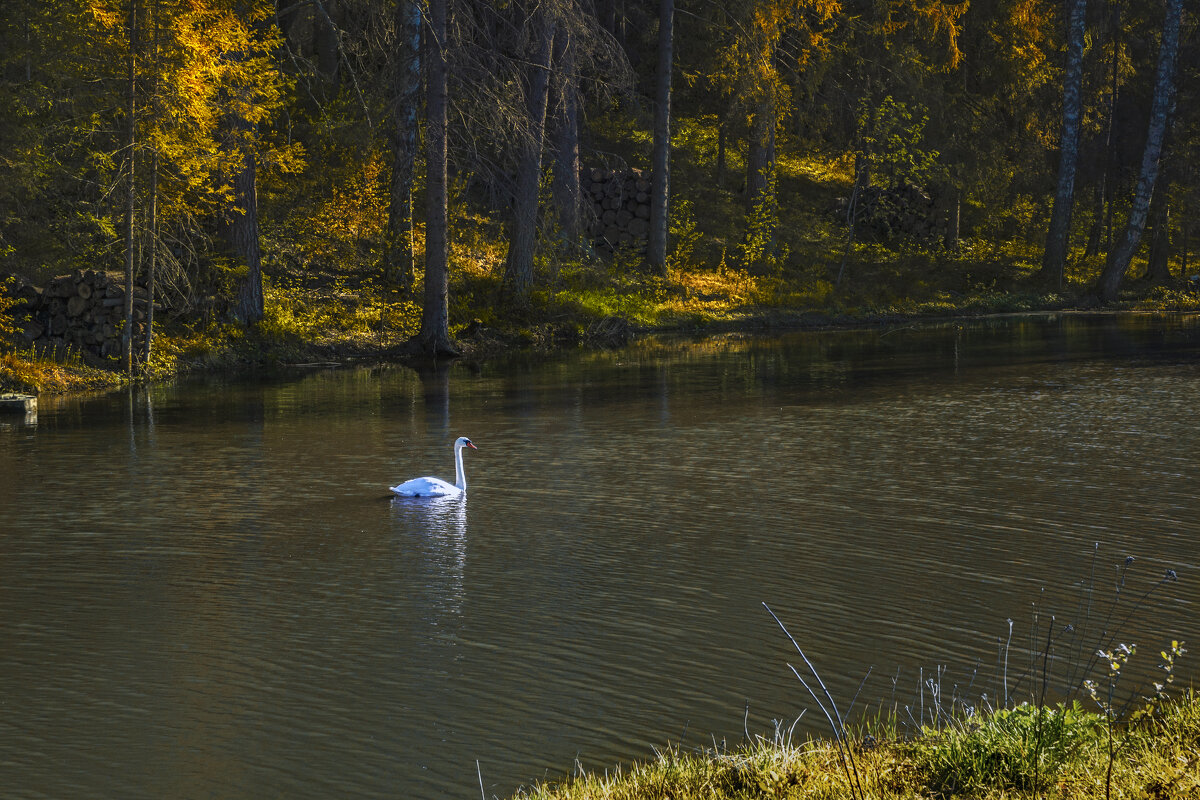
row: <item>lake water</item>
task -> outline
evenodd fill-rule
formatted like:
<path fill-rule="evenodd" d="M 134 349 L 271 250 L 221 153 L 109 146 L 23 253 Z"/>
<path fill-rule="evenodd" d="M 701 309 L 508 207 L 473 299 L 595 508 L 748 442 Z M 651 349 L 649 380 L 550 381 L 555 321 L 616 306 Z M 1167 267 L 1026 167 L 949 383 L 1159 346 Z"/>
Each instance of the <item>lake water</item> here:
<path fill-rule="evenodd" d="M 1029 668 L 1052 638 L 1050 670 L 1064 681 L 1086 658 L 1105 626 L 1140 647 L 1134 662 L 1148 676 L 1172 636 L 1199 646 L 1196 567 L 1200 554 L 1200 325 L 1195 317 L 1065 316 L 779 336 L 643 341 L 624 350 L 421 375 L 397 366 L 297 372 L 258 380 L 213 378 L 92 398 L 42 399 L 39 425 L 0 427 L 0 780 L 5 798 L 463 798 L 508 795 L 523 783 L 646 757 L 668 741 L 692 748 L 773 731 L 772 719 L 820 734 L 825 724 L 788 666 L 797 656 L 762 604 L 778 613 L 844 706 L 869 671 L 858 705 L 896 704 L 917 716 L 933 699 L 920 680 L 940 675 L 943 696 L 1029 695 Z M 465 503 L 389 500 L 385 487 L 420 474 L 453 478 L 451 441 L 467 434 L 480 448 L 465 454 L 470 497 Z M 1115 613 L 1108 614 L 1126 555 L 1134 555 Z"/>

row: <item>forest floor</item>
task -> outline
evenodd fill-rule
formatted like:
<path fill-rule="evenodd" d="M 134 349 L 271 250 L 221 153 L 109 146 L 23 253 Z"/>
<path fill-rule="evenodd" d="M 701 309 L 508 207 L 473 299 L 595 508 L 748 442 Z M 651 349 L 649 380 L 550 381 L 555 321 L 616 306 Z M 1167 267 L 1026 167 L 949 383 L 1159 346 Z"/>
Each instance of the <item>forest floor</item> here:
<path fill-rule="evenodd" d="M 565 259 L 543 252 L 536 263 L 537 285 L 527 303 L 515 304 L 503 288 L 505 233 L 497 219 L 473 213 L 465 200 L 459 200 L 451 245 L 450 330 L 467 360 L 481 361 L 522 350 L 550 355 L 567 349 L 617 347 L 633 336 L 658 332 L 772 331 L 888 324 L 1022 312 L 1097 310 L 1100 306 L 1090 289 L 1102 265 L 1099 257 L 1073 251 L 1061 291 L 1048 291 L 1036 278 L 1045 209 L 1013 207 L 1001 215 L 965 207 L 962 214 L 964 235 L 953 247 L 863 234 L 849 244 L 843 216 L 831 211 L 850 190 L 850 167 L 846 155 L 812 153 L 780 157 L 778 187 L 783 202 L 773 213 L 774 244 L 768 253 L 747 243 L 744 199 L 720 182 L 705 192 L 702 205 L 681 198 L 672 212 L 673 250 L 665 277 L 646 273 L 636 252 Z M 301 228 L 285 217 L 264 233 L 265 320 L 248 328 L 225 322 L 218 313 L 167 315 L 156 326 L 153 358 L 138 370 L 147 379 L 161 379 L 184 373 L 371 359 L 405 361 L 404 343 L 419 330 L 421 286 L 407 293 L 383 288 L 374 257 L 318 253 L 297 231 Z M 51 355 L 27 349 L 0 356 L 0 391 L 68 392 L 122 384 L 115 360 L 89 365 L 77 355 Z M 1200 311 L 1200 288 L 1182 277 L 1169 286 L 1153 286 L 1133 278 L 1119 300 L 1104 311 Z M 680 126 L 674 156 L 680 186 L 702 185 L 712 171 L 716 128 L 694 123 Z M 633 129 L 608 131 L 597 147 L 610 153 L 615 165 L 643 162 L 650 145 Z M 734 175 L 743 166 L 731 151 L 727 172 Z M 542 241 L 553 241 L 555 230 L 543 230 Z"/>

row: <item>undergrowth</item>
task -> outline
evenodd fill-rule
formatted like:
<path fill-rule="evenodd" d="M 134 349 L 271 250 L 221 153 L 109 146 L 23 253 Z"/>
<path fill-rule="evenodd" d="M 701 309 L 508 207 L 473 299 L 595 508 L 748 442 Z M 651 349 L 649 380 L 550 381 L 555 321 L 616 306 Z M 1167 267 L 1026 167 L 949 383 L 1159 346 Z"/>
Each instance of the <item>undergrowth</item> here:
<path fill-rule="evenodd" d="M 0 353 L 0 391 L 36 394 L 101 389 L 120 385 L 122 379 L 120 375 L 110 370 L 86 365 L 78 350 L 71 348 L 61 351 L 29 345 Z"/>

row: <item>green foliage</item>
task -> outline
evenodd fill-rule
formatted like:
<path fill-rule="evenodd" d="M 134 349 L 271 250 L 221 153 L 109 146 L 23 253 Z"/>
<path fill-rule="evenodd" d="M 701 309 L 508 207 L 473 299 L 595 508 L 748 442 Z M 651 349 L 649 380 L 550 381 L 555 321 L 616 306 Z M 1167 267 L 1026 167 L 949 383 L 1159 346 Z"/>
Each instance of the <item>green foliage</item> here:
<path fill-rule="evenodd" d="M 939 153 L 924 146 L 925 128 L 929 121 L 927 113 L 921 107 L 910 108 L 908 104 L 896 100 L 889 95 L 876 104 L 864 99 L 859 106 L 858 123 L 863 151 L 871 158 L 872 180 L 891 188 L 906 183 L 926 185 L 937 175 Z"/>
<path fill-rule="evenodd" d="M 1051 782 L 1060 779 L 1062 770 L 1074 762 L 1085 761 L 1102 747 L 1103 718 L 1085 711 L 1076 703 L 1069 706 L 1045 707 L 1023 704 L 1011 709 L 1003 709 L 978 719 L 967 718 L 943 730 L 926 729 L 911 748 L 914 763 L 925 785 L 938 796 L 965 795 L 998 789 L 1010 789 L 1025 792 L 1040 792 Z"/>
<path fill-rule="evenodd" d="M 16 303 L 10 292 L 15 284 L 15 279 L 11 277 L 0 280 L 0 354 L 15 347 L 16 339 L 19 332 L 14 315 Z"/>
<path fill-rule="evenodd" d="M 773 169 L 764 188 L 747 219 L 747 230 L 738 249 L 738 261 L 748 270 L 762 274 L 779 274 L 788 256 L 788 246 L 778 241 L 777 232 L 780 222 L 780 209 L 778 197 L 778 177 Z"/>
<path fill-rule="evenodd" d="M 697 250 L 703 236 L 695 219 L 691 200 L 686 197 L 675 197 L 673 201 L 670 216 L 670 240 L 674 246 L 667 257 L 667 269 L 676 271 L 693 270 L 701 266 L 695 261 Z"/>
<path fill-rule="evenodd" d="M 305 289 L 295 283 L 266 279 L 264 283 L 264 318 L 257 326 L 256 333 L 264 339 L 293 349 L 325 345 L 333 342 L 367 351 L 393 347 L 417 332 L 420 322 L 420 307 L 411 300 L 390 300 L 371 290 L 354 291 L 340 280 L 319 290 Z"/>
<path fill-rule="evenodd" d="M 1180 640 L 1172 640 L 1170 647 L 1159 652 L 1162 662 L 1157 666 L 1163 676 L 1161 681 L 1156 681 L 1152 683 L 1153 694 L 1145 699 L 1145 705 L 1134 714 L 1134 718 L 1145 717 L 1151 718 L 1160 717 L 1170 701 L 1168 690 L 1175 681 L 1175 672 L 1176 662 L 1188 652 Z"/>

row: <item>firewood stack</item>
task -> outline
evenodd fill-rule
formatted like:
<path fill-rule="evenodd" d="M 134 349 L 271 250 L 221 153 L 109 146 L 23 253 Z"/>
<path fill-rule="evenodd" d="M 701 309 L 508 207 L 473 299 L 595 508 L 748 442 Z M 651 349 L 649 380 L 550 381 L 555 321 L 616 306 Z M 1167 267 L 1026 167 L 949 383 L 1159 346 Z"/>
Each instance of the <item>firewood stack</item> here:
<path fill-rule="evenodd" d="M 884 241 L 901 238 L 929 244 L 943 240 L 949 232 L 949 218 L 945 212 L 938 210 L 932 197 L 921 187 L 909 183 L 890 189 L 873 186 L 865 187 L 858 197 L 855 217 L 859 232 L 867 237 Z M 850 198 L 839 197 L 828 211 L 834 218 L 845 223 Z"/>
<path fill-rule="evenodd" d="M 595 168 L 584 171 L 582 183 L 585 199 L 591 200 L 590 234 L 598 251 L 611 253 L 621 248 L 645 253 L 649 229 L 651 184 L 649 173 L 639 169 L 618 171 Z"/>
<path fill-rule="evenodd" d="M 73 274 L 54 277 L 43 289 L 24 282 L 8 289 L 18 301 L 15 309 L 18 321 L 23 321 L 23 336 L 26 341 L 63 352 L 72 347 L 101 358 L 119 355 L 124 316 L 125 292 L 123 282 L 102 271 L 76 270 Z M 135 341 L 144 334 L 148 293 L 144 287 L 134 285 L 134 333 Z"/>

